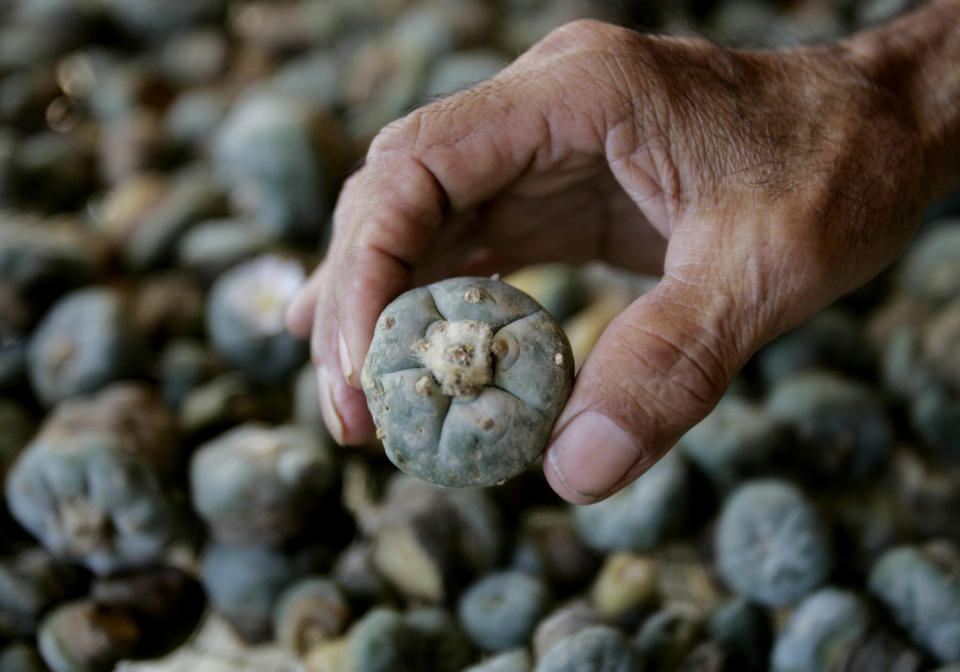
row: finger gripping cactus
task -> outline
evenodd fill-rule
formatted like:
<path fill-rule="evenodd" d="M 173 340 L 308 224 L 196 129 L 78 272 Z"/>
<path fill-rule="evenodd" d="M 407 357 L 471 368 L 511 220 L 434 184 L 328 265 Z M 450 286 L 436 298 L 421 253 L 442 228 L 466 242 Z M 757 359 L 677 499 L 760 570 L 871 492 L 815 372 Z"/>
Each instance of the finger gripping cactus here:
<path fill-rule="evenodd" d="M 573 360 L 567 339 L 554 319 L 530 297 L 504 283 L 484 278 L 454 278 L 410 291 L 397 298 L 381 313 L 361 377 L 369 406 L 389 457 L 401 470 L 440 485 L 455 487 L 494 485 L 516 475 L 538 458 L 572 387 Z"/>

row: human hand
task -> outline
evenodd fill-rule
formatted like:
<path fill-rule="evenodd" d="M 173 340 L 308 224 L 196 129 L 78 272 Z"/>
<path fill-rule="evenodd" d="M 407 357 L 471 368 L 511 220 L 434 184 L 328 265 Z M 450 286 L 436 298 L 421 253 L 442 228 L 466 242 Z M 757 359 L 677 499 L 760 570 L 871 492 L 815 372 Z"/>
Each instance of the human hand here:
<path fill-rule="evenodd" d="M 732 51 L 700 40 L 652 37 L 593 21 L 578 21 L 556 30 L 491 80 L 415 111 L 385 128 L 373 141 L 363 167 L 346 182 L 334 214 L 334 234 L 327 256 L 287 315 L 291 331 L 305 336 L 310 330 L 324 417 L 336 440 L 350 445 L 370 440 L 374 431 L 359 384 L 359 375 L 379 312 L 402 291 L 449 275 L 502 273 L 532 262 L 599 259 L 641 272 L 663 274 L 657 287 L 634 302 L 610 324 L 583 365 L 544 457 L 545 476 L 559 495 L 578 504 L 596 501 L 635 479 L 713 408 L 737 371 L 760 346 L 876 274 L 895 257 L 912 232 L 934 183 L 942 180 L 915 111 L 880 77 L 858 42 L 763 53 Z"/>

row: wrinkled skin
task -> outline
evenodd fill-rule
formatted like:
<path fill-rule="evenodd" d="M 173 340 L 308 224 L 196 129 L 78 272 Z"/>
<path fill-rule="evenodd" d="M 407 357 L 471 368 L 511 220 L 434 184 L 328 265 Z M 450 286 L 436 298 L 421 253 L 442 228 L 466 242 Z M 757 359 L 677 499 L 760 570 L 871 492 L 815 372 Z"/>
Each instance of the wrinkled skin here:
<path fill-rule="evenodd" d="M 373 433 L 358 377 L 380 311 L 403 290 L 443 276 L 503 272 L 531 262 L 600 259 L 637 271 L 663 273 L 659 285 L 627 308 L 609 326 L 585 362 L 544 457 L 546 477 L 561 496 L 582 504 L 607 496 L 641 474 L 714 406 L 734 375 L 757 348 L 879 272 L 904 246 L 933 190 L 954 183 L 960 86 L 939 88 L 934 104 L 916 73 L 939 78 L 939 64 L 960 61 L 960 8 L 954 0 L 937 0 L 887 33 L 868 32 L 832 45 L 763 52 L 733 51 L 697 39 L 652 37 L 593 21 L 578 21 L 557 29 L 491 80 L 420 109 L 386 127 L 371 144 L 364 167 L 348 180 L 337 204 L 330 252 L 288 314 L 291 331 L 312 336 L 325 419 L 340 443 L 364 443 Z M 916 43 L 929 43 L 939 60 L 906 59 Z"/>

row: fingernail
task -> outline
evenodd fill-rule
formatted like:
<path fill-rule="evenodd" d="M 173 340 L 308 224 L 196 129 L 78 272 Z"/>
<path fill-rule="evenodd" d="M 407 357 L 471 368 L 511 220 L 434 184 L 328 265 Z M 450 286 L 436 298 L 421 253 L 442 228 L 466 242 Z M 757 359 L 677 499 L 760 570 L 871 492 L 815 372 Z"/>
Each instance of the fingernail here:
<path fill-rule="evenodd" d="M 635 463 L 640 456 L 640 449 L 635 440 L 610 418 L 595 411 L 586 411 L 571 421 L 554 442 L 547 453 L 547 459 L 562 484 L 574 494 L 587 500 L 596 500 L 606 495 Z"/>
<path fill-rule="evenodd" d="M 343 423 L 334 401 L 334 395 L 332 385 L 329 374 L 325 366 L 321 366 L 317 371 L 318 389 L 321 412 L 332 438 L 339 444 L 343 445 L 344 439 L 344 428 Z"/>
<path fill-rule="evenodd" d="M 343 376 L 348 385 L 354 386 L 353 380 L 354 370 L 342 331 L 338 331 L 338 344 L 340 364 Z"/>

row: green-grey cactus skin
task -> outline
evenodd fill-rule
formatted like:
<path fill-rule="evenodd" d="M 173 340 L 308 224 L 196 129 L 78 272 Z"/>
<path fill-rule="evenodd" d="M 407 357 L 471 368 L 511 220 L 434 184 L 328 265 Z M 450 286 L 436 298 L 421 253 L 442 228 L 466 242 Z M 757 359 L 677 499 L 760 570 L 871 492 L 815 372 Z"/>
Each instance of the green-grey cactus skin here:
<path fill-rule="evenodd" d="M 345 596 L 334 582 L 321 577 L 308 577 L 292 584 L 281 593 L 273 610 L 274 637 L 280 645 L 295 655 L 302 656 L 314 646 L 324 641 L 335 638 L 345 631 L 351 619 L 351 612 Z"/>
<path fill-rule="evenodd" d="M 932 376 L 955 389 L 960 387 L 960 344 L 960 298 L 941 308 L 923 327 L 921 344 L 923 361 L 930 371 Z"/>
<path fill-rule="evenodd" d="M 461 596 L 458 603 L 459 621 L 470 638 L 479 648 L 489 651 L 504 651 L 521 646 L 529 640 L 537 624 L 548 608 L 551 600 L 550 590 L 542 579 L 516 571 L 505 571 L 487 575 L 471 586 Z"/>
<path fill-rule="evenodd" d="M 108 0 L 104 4 L 108 7 L 112 16 L 125 28 L 145 38 L 160 38 L 183 31 L 194 25 L 201 25 L 222 20 L 229 4 L 223 0 L 179 0 L 172 2 L 160 0 Z"/>
<path fill-rule="evenodd" d="M 166 345 L 160 355 L 159 376 L 164 400 L 169 408 L 178 410 L 190 392 L 212 378 L 218 370 L 218 364 L 212 352 L 201 341 L 186 339 L 177 339 Z"/>
<path fill-rule="evenodd" d="M 747 482 L 734 491 L 724 504 L 716 535 L 716 550 L 718 567 L 725 581 L 737 592 L 764 606 L 783 606 L 797 601 L 821 584 L 827 577 L 832 565 L 832 555 L 828 533 L 819 515 L 800 490 L 786 482 L 773 479 L 763 479 Z"/>
<path fill-rule="evenodd" d="M 307 358 L 307 343 L 287 332 L 285 325 L 285 311 L 305 280 L 304 272 L 298 262 L 275 255 L 267 254 L 238 264 L 217 278 L 207 297 L 206 326 L 213 346 L 229 365 L 238 369 L 255 381 L 267 384 L 274 384 L 285 381 Z"/>
<path fill-rule="evenodd" d="M 772 463 L 787 443 L 788 433 L 785 425 L 776 419 L 763 407 L 737 397 L 725 397 L 709 415 L 685 434 L 677 445 L 686 457 L 704 474 L 719 493 L 725 493 L 747 478 L 758 475 L 771 468 Z"/>
<path fill-rule="evenodd" d="M 643 672 L 644 662 L 641 656 L 618 630 L 607 626 L 598 626 L 583 630 L 558 642 L 537 663 L 534 672 Z"/>
<path fill-rule="evenodd" d="M 204 551 L 201 568 L 201 578 L 212 608 L 222 616 L 242 639 L 250 643 L 258 643 L 268 640 L 272 633 L 272 610 L 281 592 L 296 580 L 325 570 L 329 562 L 325 548 L 308 546 L 297 549 L 276 549 L 264 547 L 211 544 Z"/>
<path fill-rule="evenodd" d="M 227 543 L 275 545 L 291 539 L 304 529 L 319 500 L 335 481 L 337 474 L 333 455 L 326 442 L 305 429 L 291 425 L 272 427 L 258 423 L 246 423 L 198 447 L 190 462 L 191 500 L 196 511 L 208 525 L 214 538 Z"/>
<path fill-rule="evenodd" d="M 99 603 L 91 600 L 84 600 L 60 605 L 43 619 L 38 632 L 38 645 L 42 658 L 52 672 L 110 672 L 120 660 L 132 657 L 143 634 L 132 612 L 124 607 Z"/>
<path fill-rule="evenodd" d="M 418 672 L 425 670 L 440 672 L 459 672 L 471 659 L 473 654 L 471 646 L 447 611 L 436 608 L 428 608 L 411 611 L 403 614 L 384 608 L 376 608 L 366 615 L 351 628 L 347 655 L 355 672 Z"/>
<path fill-rule="evenodd" d="M 83 590 L 86 582 L 83 573 L 75 567 L 62 562 L 41 547 L 30 547 L 0 559 L 0 636 L 12 638 L 32 636 L 43 613 L 53 605 L 77 594 Z"/>
<path fill-rule="evenodd" d="M 960 462 L 960 407 L 960 391 L 928 378 L 925 384 L 917 390 L 910 400 L 909 413 L 911 423 L 915 430 L 944 457 L 954 462 Z"/>
<path fill-rule="evenodd" d="M 342 73 L 346 56 L 322 43 L 319 48 L 288 61 L 278 68 L 265 86 L 267 91 L 274 92 L 308 102 L 318 109 L 328 111 L 334 109 L 339 103 L 339 93 L 338 86 Z M 332 7 L 324 7 L 325 15 L 329 18 L 337 10 Z M 331 24 L 336 20 L 331 18 Z"/>
<path fill-rule="evenodd" d="M 477 664 L 467 668 L 462 672 L 531 672 L 533 665 L 533 660 L 527 650 L 523 649 L 518 649 L 496 655 Z"/>
<path fill-rule="evenodd" d="M 223 91 L 213 88 L 190 88 L 182 91 L 174 98 L 164 117 L 164 127 L 168 136 L 177 143 L 199 147 L 204 146 L 214 134 L 218 126 L 229 111 L 229 98 Z"/>
<path fill-rule="evenodd" d="M 518 474 L 539 458 L 555 421 L 572 388 L 573 362 L 569 345 L 559 325 L 533 299 L 506 284 L 487 278 L 454 278 L 406 292 L 389 305 L 380 316 L 361 376 L 368 404 L 389 458 L 402 470 L 439 485 L 454 487 L 495 485 Z"/>
<path fill-rule="evenodd" d="M 886 606 L 893 619 L 904 628 L 914 641 L 943 664 L 960 659 L 960 578 L 956 570 L 939 561 L 930 551 L 910 546 L 904 546 L 889 550 L 879 558 L 870 573 L 868 583 L 871 594 Z"/>
<path fill-rule="evenodd" d="M 538 623 L 533 635 L 533 650 L 537 660 L 542 659 L 550 649 L 559 642 L 581 631 L 591 627 L 606 625 L 605 620 L 599 612 L 587 603 L 583 601 L 576 601 L 555 610 Z"/>
<path fill-rule="evenodd" d="M 44 404 L 50 405 L 70 397 L 95 391 L 113 381 L 135 375 L 139 367 L 137 360 L 139 348 L 129 320 L 129 312 L 117 291 L 104 287 L 91 287 L 74 291 L 59 300 L 45 317 L 34 333 L 28 346 L 28 373 L 35 392 Z"/>
<path fill-rule="evenodd" d="M 745 670 L 758 671 L 766 669 L 767 660 L 772 641 L 772 627 L 767 613 L 743 597 L 733 599 L 717 608 L 710 616 L 707 622 L 706 631 L 710 638 L 721 643 L 740 656 L 741 664 Z"/>
<path fill-rule="evenodd" d="M 940 305 L 960 295 L 960 220 L 944 220 L 924 234 L 907 253 L 899 264 L 897 281 L 900 288 L 911 296 L 934 305 Z"/>
<path fill-rule="evenodd" d="M 820 370 L 809 370 L 786 378 L 771 391 L 765 406 L 775 418 L 791 426 L 804 449 L 797 451 L 796 468 L 820 481 L 830 479 L 846 485 L 851 481 L 862 482 L 874 473 L 887 460 L 893 440 L 893 430 L 881 400 L 870 388 L 836 373 Z"/>
<path fill-rule="evenodd" d="M 775 641 L 771 656 L 771 672 L 830 672 L 842 670 L 844 665 L 857 642 L 866 634 L 870 624 L 870 614 L 866 603 L 853 592 L 832 587 L 825 587 L 811 594 L 800 603 Z"/>
<path fill-rule="evenodd" d="M 640 653 L 644 660 L 646 672 L 669 672 L 675 669 L 693 650 L 702 638 L 703 626 L 702 618 L 696 611 L 683 605 L 669 605 L 652 615 L 642 624 L 633 641 L 633 645 Z"/>
<path fill-rule="evenodd" d="M 97 574 L 154 563 L 179 531 L 179 515 L 150 463 L 141 456 L 126 451 L 116 437 L 103 433 L 91 433 L 68 439 L 34 441 L 20 456 L 8 475 L 6 483 L 7 504 L 14 518 L 49 549 L 65 559 L 81 562 Z"/>
<path fill-rule="evenodd" d="M 224 272 L 230 267 L 266 251 L 270 245 L 276 243 L 276 237 L 267 230 L 245 220 L 220 219 L 202 221 L 192 228 L 179 240 L 177 250 L 178 265 L 188 268 L 205 278 L 212 278 Z"/>
<path fill-rule="evenodd" d="M 328 193 L 329 168 L 314 136 L 315 111 L 301 100 L 275 92 L 249 94 L 237 103 L 218 131 L 215 141 L 214 163 L 216 171 L 225 187 L 230 190 L 239 210 L 246 211 L 261 225 L 284 239 L 316 239 L 330 207 Z"/>
<path fill-rule="evenodd" d="M 579 506 L 574 509 L 574 519 L 579 533 L 589 547 L 604 552 L 619 550 L 642 552 L 653 549 L 671 534 L 677 532 L 686 522 L 687 502 L 690 498 L 689 467 L 678 451 L 671 451 L 647 472 L 612 496 L 601 502 L 587 506 Z"/>

